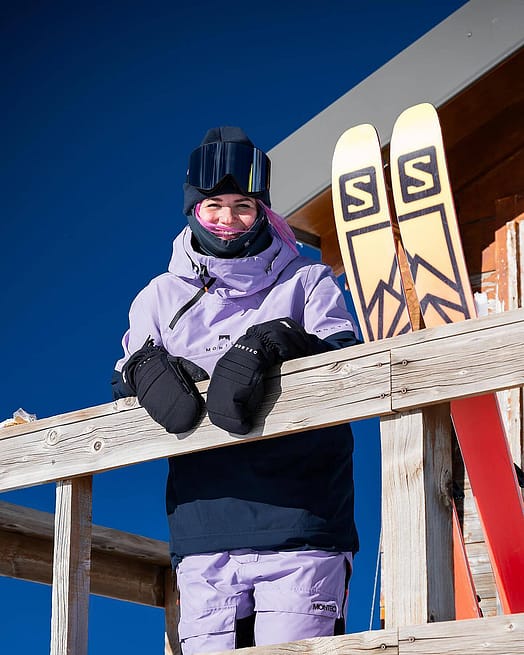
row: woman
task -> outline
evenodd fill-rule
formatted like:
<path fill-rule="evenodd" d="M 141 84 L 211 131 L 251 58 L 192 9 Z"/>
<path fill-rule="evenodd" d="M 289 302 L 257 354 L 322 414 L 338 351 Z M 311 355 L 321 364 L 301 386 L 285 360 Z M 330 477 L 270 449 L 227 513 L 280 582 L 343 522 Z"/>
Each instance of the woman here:
<path fill-rule="evenodd" d="M 209 130 L 200 146 L 191 154 L 184 192 L 184 210 L 189 224 L 175 240 L 168 271 L 152 280 L 137 296 L 130 309 L 130 326 L 123 339 L 124 357 L 117 362 L 113 383 L 115 397 L 136 395 L 148 413 L 170 433 L 192 430 L 203 415 L 204 402 L 193 382 L 210 377 L 206 407 L 211 422 L 235 434 L 249 433 L 263 397 L 265 373 L 270 367 L 285 360 L 357 344 L 355 323 L 347 310 L 339 287 L 330 268 L 299 255 L 293 233 L 284 220 L 270 209 L 268 157 L 252 143 L 239 127 L 223 127 Z M 347 424 L 170 458 L 166 497 L 172 561 L 176 569 L 180 595 L 179 635 L 184 655 L 283 642 L 344 632 L 346 591 L 353 557 L 359 546 L 353 515 L 352 434 Z"/>

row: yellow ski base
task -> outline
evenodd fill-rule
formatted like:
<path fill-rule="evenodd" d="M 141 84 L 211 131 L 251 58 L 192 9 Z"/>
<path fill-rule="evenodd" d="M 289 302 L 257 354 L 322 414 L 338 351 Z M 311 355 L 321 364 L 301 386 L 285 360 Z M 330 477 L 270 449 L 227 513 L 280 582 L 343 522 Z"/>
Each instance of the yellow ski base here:
<path fill-rule="evenodd" d="M 375 128 L 367 123 L 347 129 L 340 137 L 335 148 L 332 167 L 332 188 L 334 212 L 339 244 L 350 291 L 365 341 L 371 341 L 400 334 L 411 330 L 400 273 L 396 257 L 384 178 L 380 145 Z"/>
<path fill-rule="evenodd" d="M 406 109 L 398 118 L 394 126 L 390 150 L 392 187 L 396 213 L 403 243 L 413 277 L 426 327 L 477 317 L 465 262 L 448 175 L 439 121 L 435 108 L 426 102 Z"/>

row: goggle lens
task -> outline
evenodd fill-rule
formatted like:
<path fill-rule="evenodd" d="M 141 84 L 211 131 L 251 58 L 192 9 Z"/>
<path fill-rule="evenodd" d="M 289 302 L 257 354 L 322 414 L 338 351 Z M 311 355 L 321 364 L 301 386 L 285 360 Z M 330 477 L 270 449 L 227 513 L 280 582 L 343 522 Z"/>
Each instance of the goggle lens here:
<path fill-rule="evenodd" d="M 269 190 L 270 176 L 270 160 L 264 152 L 253 146 L 247 144 L 232 142 L 215 142 L 201 146 L 193 151 L 190 156 L 187 177 L 187 182 L 192 186 L 205 191 L 211 191 L 228 175 L 232 176 L 242 192 L 248 194 L 260 193 Z"/>

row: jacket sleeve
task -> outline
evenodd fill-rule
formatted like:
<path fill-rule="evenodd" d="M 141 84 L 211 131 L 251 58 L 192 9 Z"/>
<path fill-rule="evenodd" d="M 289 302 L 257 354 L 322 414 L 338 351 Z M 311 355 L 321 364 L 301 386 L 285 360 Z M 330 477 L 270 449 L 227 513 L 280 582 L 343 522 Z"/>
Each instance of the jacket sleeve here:
<path fill-rule="evenodd" d="M 115 370 L 114 369 L 111 381 L 112 395 L 112 399 L 115 400 L 122 398 L 130 397 L 135 395 L 135 392 L 127 385 L 122 376 L 122 372 Z"/>
<path fill-rule="evenodd" d="M 156 346 L 163 346 L 159 325 L 155 288 L 150 284 L 141 291 L 132 302 L 129 313 L 129 326 L 122 339 L 123 356 L 115 363 L 115 372 L 120 373 L 124 365 L 131 355 L 142 347 L 148 339 L 153 339 Z"/>
<path fill-rule="evenodd" d="M 333 350 L 344 348 L 355 345 L 363 343 L 355 334 L 353 331 L 347 330 L 346 331 L 338 332 L 331 335 L 323 339 Z"/>
<path fill-rule="evenodd" d="M 361 343 L 358 325 L 355 319 L 348 310 L 341 288 L 331 269 L 323 264 L 315 264 L 310 269 L 306 283 L 306 300 L 304 310 L 303 324 L 307 332 L 314 334 L 325 341 L 334 349 L 342 348 Z"/>

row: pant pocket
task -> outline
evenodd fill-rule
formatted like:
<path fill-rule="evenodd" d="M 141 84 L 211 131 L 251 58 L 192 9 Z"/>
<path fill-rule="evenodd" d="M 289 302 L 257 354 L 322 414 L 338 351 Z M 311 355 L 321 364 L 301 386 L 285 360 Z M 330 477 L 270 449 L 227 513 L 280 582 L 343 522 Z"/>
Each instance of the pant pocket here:
<path fill-rule="evenodd" d="M 319 637 L 335 635 L 335 627 L 340 611 L 339 603 L 331 595 L 326 595 L 294 593 L 278 600 L 274 593 L 266 595 L 262 590 L 256 600 L 256 607 L 257 615 L 255 627 L 255 640 L 257 646 L 262 646 Z"/>
<path fill-rule="evenodd" d="M 193 612 L 181 607 L 181 613 L 178 632 L 181 640 L 203 635 L 208 634 L 226 633 L 235 631 L 236 606 L 226 606 L 221 608 L 210 608 L 204 609 L 199 612 Z"/>

